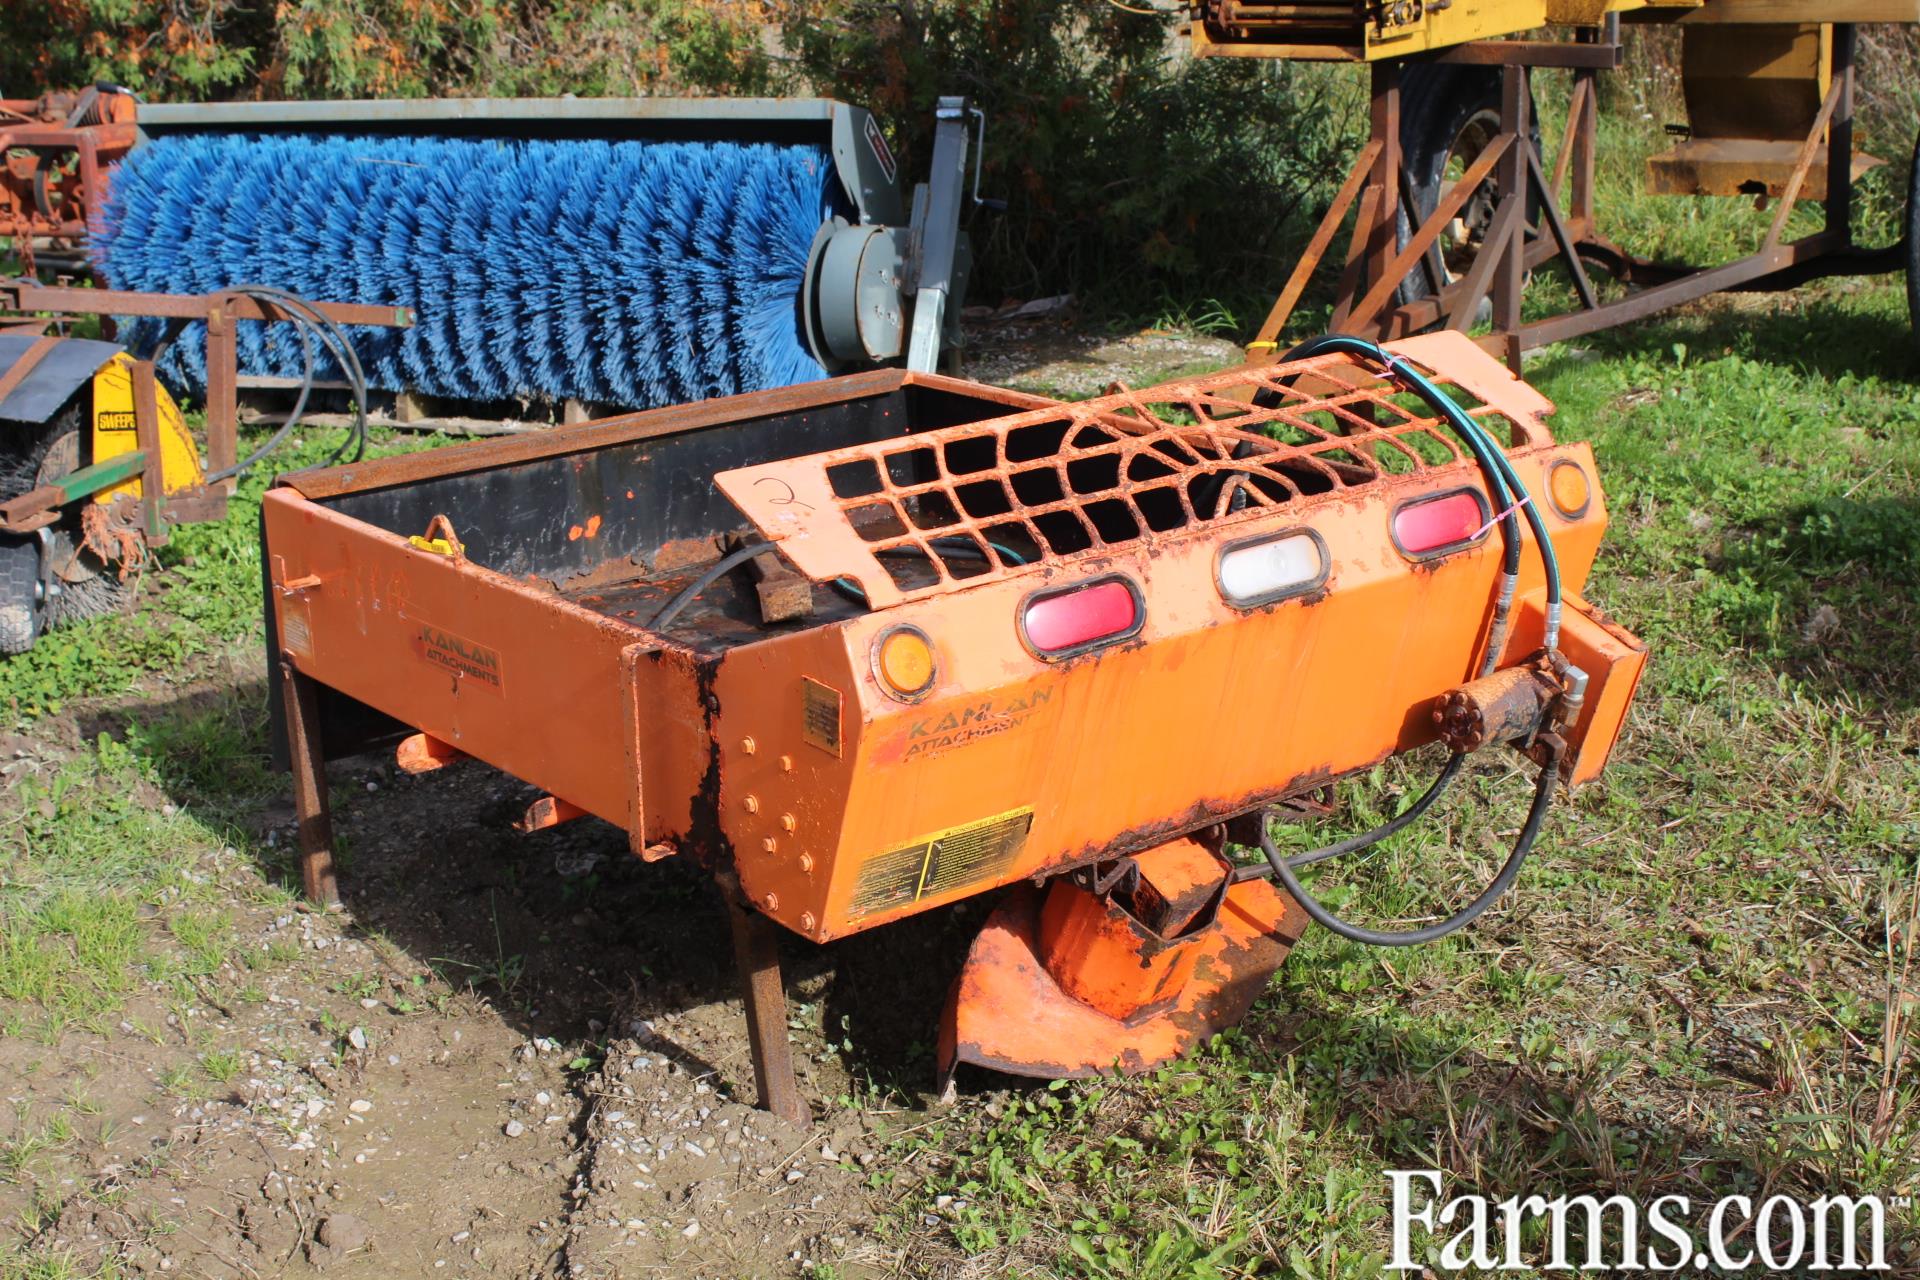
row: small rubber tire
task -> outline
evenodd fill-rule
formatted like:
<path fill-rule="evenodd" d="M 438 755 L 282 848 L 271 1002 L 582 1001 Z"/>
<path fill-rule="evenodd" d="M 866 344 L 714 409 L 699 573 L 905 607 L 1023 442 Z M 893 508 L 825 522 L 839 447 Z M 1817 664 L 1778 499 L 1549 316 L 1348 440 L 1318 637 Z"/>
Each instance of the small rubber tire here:
<path fill-rule="evenodd" d="M 0 624 L 0 654 L 24 652 L 40 634 L 75 619 L 116 612 L 131 595 L 112 570 L 82 546 L 76 507 L 71 507 L 50 530 L 56 565 L 78 555 L 91 573 L 84 581 L 67 582 L 51 600 L 42 593 L 39 575 L 41 551 L 36 537 L 0 540 L 0 556 L 8 565 L 0 570 L 0 609 L 8 615 Z M 51 478 L 40 475 L 50 454 L 85 429 L 88 392 L 84 389 L 44 423 L 0 422 L 0 499 L 18 496 Z M 14 584 L 31 560 L 31 591 L 21 598 Z M 70 451 L 77 465 L 85 465 L 87 448 L 84 435 Z M 31 617 L 19 611 L 22 598 L 32 603 Z"/>
<path fill-rule="evenodd" d="M 15 655 L 27 652 L 45 627 L 47 610 L 41 589 L 40 572 L 41 551 L 35 537 L 13 537 L 0 535 L 0 655 Z"/>

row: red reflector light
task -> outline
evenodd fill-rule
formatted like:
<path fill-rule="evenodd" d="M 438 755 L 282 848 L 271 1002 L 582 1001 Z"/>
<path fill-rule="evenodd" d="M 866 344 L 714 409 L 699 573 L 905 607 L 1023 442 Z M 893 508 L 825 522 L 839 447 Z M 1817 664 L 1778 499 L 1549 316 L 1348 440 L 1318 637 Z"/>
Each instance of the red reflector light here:
<path fill-rule="evenodd" d="M 1134 586 L 1124 579 L 1110 578 L 1062 590 L 1046 592 L 1029 599 L 1021 613 L 1021 628 L 1027 644 L 1042 657 L 1064 656 L 1129 636 L 1139 631 L 1144 619 L 1144 606 Z"/>
<path fill-rule="evenodd" d="M 1392 534 L 1401 551 L 1411 557 L 1429 556 L 1469 544 L 1482 535 L 1490 517 L 1484 498 L 1475 490 L 1460 490 L 1434 497 L 1419 499 L 1401 506 L 1392 517 Z"/>

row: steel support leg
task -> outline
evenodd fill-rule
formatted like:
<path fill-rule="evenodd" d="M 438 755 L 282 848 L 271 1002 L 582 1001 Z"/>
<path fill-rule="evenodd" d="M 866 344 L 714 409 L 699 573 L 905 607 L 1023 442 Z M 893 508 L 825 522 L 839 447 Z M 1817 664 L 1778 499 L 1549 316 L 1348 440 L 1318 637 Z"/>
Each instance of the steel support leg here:
<path fill-rule="evenodd" d="M 237 459 L 237 322 L 224 299 L 208 311 L 206 319 L 206 384 L 204 393 L 207 437 L 208 471 L 217 472 L 230 468 Z M 230 479 L 224 483 L 229 493 L 237 487 L 237 480 Z"/>
<path fill-rule="evenodd" d="M 305 896 L 319 906 L 331 906 L 339 900 L 332 856 L 332 825 L 318 712 L 316 682 L 300 672 L 288 658 L 281 661 L 283 699 L 297 821 L 297 844 Z"/>
<path fill-rule="evenodd" d="M 1502 157 L 1497 176 L 1497 186 L 1503 197 L 1516 196 L 1521 202 L 1521 226 L 1512 233 L 1503 248 L 1493 282 L 1493 329 L 1503 342 L 1505 359 L 1517 377 L 1521 371 L 1521 350 L 1519 334 L 1522 320 L 1522 295 L 1524 284 L 1525 212 L 1529 175 L 1526 158 L 1531 142 L 1529 85 L 1526 68 L 1510 64 L 1503 68 L 1502 95 L 1502 128 L 1516 140 Z"/>
<path fill-rule="evenodd" d="M 1827 231 L 1842 245 L 1851 245 L 1853 228 L 1853 181 L 1852 177 L 1857 33 L 1853 24 L 1836 24 L 1833 29 L 1831 75 L 1837 91 L 1837 101 L 1829 127 L 1825 206 Z"/>
<path fill-rule="evenodd" d="M 1380 194 L 1373 211 L 1376 220 L 1372 228 L 1366 259 L 1366 288 L 1371 289 L 1384 279 L 1397 252 L 1401 204 L 1402 154 L 1400 143 L 1402 66 L 1398 59 L 1375 63 L 1372 70 L 1373 90 L 1371 121 L 1374 137 L 1381 142 L 1375 182 Z"/>
<path fill-rule="evenodd" d="M 787 1036 L 784 986 L 779 964 L 776 925 L 729 892 L 727 902 L 749 1036 L 759 1106 L 797 1126 L 809 1126 L 812 1117 L 800 1095 Z"/>

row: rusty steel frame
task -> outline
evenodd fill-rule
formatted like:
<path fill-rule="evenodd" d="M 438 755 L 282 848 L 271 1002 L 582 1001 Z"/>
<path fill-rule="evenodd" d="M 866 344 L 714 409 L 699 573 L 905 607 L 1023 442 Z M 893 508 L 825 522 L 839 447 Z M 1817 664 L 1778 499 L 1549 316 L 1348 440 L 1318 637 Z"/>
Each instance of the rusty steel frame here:
<path fill-rule="evenodd" d="M 75 243 L 87 234 L 91 205 L 103 195 L 108 165 L 133 148 L 139 133 L 131 118 L 105 120 L 91 124 L 79 123 L 96 103 L 116 101 L 123 95 L 90 88 L 75 96 L 69 108 L 64 94 L 36 100 L 0 100 L 0 164 L 7 164 L 9 180 L 32 181 L 27 174 L 15 174 L 8 153 L 15 151 L 34 152 L 36 169 L 51 157 L 67 151 L 75 154 L 83 201 L 72 217 L 51 217 L 29 206 L 25 214 L 0 215 L 0 237 L 11 239 L 28 275 L 35 273 L 35 239 Z"/>
<path fill-rule="evenodd" d="M 135 316 L 207 323 L 206 447 L 208 471 L 219 472 L 233 466 L 238 457 L 237 324 L 242 321 L 264 322 L 289 321 L 295 317 L 283 308 L 231 292 L 181 295 L 42 285 L 28 278 L 0 279 L 0 328 L 43 330 L 73 316 Z M 134 360 L 132 371 L 138 444 L 147 454 L 142 480 L 141 531 L 150 545 L 164 545 L 168 524 L 222 519 L 237 478 L 164 492 L 153 361 Z M 410 309 L 362 304 L 312 303 L 319 313 L 340 324 L 407 326 L 413 322 Z M 65 500 L 56 488 L 42 487 L 7 504 L 0 531 L 19 532 L 44 518 Z M 0 380 L 0 399 L 13 381 L 30 371 L 37 345 Z"/>
<path fill-rule="evenodd" d="M 476 441 L 451 449 L 378 459 L 352 469 L 335 468 L 281 480 L 308 498 L 321 498 L 367 488 L 421 481 L 458 470 L 480 469 L 661 436 L 731 419 L 742 396 L 630 413 L 526 436 Z M 776 922 L 750 902 L 735 876 L 721 874 L 719 888 L 730 930 L 759 1107 L 799 1127 L 812 1124 L 812 1115 L 799 1087 L 787 1031 L 787 1009 Z M 282 648 L 278 658 L 296 822 L 296 853 L 304 897 L 325 910 L 341 902 L 333 854 L 334 838 L 319 695 L 322 683 L 299 669 L 295 654 Z M 768 411 L 798 410 L 908 386 L 957 389 L 1004 401 L 1010 413 L 1034 403 L 1036 396 L 959 382 L 945 376 L 881 369 L 752 394 L 753 401 Z M 451 745 L 421 732 L 401 741 L 396 761 L 407 773 L 429 772 L 469 757 Z M 319 578 L 288 578 L 276 555 L 271 589 L 286 596 L 317 588 Z M 649 863 L 674 853 L 674 846 L 648 846 L 638 830 L 631 836 L 635 853 Z M 573 813 L 586 811 L 547 796 Z"/>
<path fill-rule="evenodd" d="M 1477 340 L 1519 372 L 1523 351 L 1639 320 L 1719 291 L 1779 291 L 1825 276 L 1886 273 L 1900 269 L 1899 247 L 1864 249 L 1853 242 L 1851 163 L 1856 76 L 1856 31 L 1851 24 L 1834 24 L 1831 85 L 1805 138 L 1760 248 L 1744 258 L 1709 268 L 1664 265 L 1631 256 L 1599 234 L 1594 206 L 1598 71 L 1619 63 L 1617 18 L 1597 41 L 1565 46 L 1493 41 L 1459 46 L 1438 60 L 1502 68 L 1502 131 L 1428 217 L 1419 220 L 1404 182 L 1399 145 L 1401 62 L 1373 63 L 1371 133 L 1247 353 L 1250 365 L 1266 365 L 1280 357 L 1279 338 L 1356 202 L 1359 209 L 1336 294 L 1332 329 L 1388 341 L 1438 325 L 1465 332 L 1491 297 L 1494 331 Z M 1424 299 L 1390 307 L 1399 283 L 1430 260 L 1441 233 L 1473 188 L 1490 171 L 1500 197 L 1483 242 L 1462 277 Z M 1550 179 L 1531 137 L 1531 70 L 1543 66 L 1573 66 L 1574 78 L 1567 123 Z M 1535 321 L 1523 321 L 1519 304 L 1527 272 L 1556 258 L 1567 263 L 1581 305 L 1574 311 Z M 1823 147 L 1828 155 L 1824 229 L 1792 242 L 1783 236 Z M 1582 258 L 1595 261 L 1619 280 L 1648 286 L 1612 302 L 1601 303 Z M 1530 237 L 1526 210 L 1529 194 L 1540 206 L 1540 234 Z M 1399 213 L 1404 209 L 1415 231 L 1404 247 L 1398 244 Z M 1545 57 L 1553 49 L 1600 51 L 1590 58 Z"/>
<path fill-rule="evenodd" d="M 299 670 L 291 653 L 283 653 L 279 661 L 296 815 L 296 848 L 305 897 L 325 909 L 340 901 L 333 862 L 333 835 L 329 790 L 325 773 L 325 752 L 318 706 L 319 683 Z"/>

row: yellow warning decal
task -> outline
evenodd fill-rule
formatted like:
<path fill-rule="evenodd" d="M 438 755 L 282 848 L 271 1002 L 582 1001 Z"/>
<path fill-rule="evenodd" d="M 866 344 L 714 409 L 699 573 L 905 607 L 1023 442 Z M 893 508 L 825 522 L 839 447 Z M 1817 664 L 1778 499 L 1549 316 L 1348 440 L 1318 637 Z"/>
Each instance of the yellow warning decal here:
<path fill-rule="evenodd" d="M 1031 805 L 934 833 L 867 861 L 861 868 L 848 914 L 855 919 L 998 876 L 1012 863 L 1026 843 L 1033 816 Z"/>

